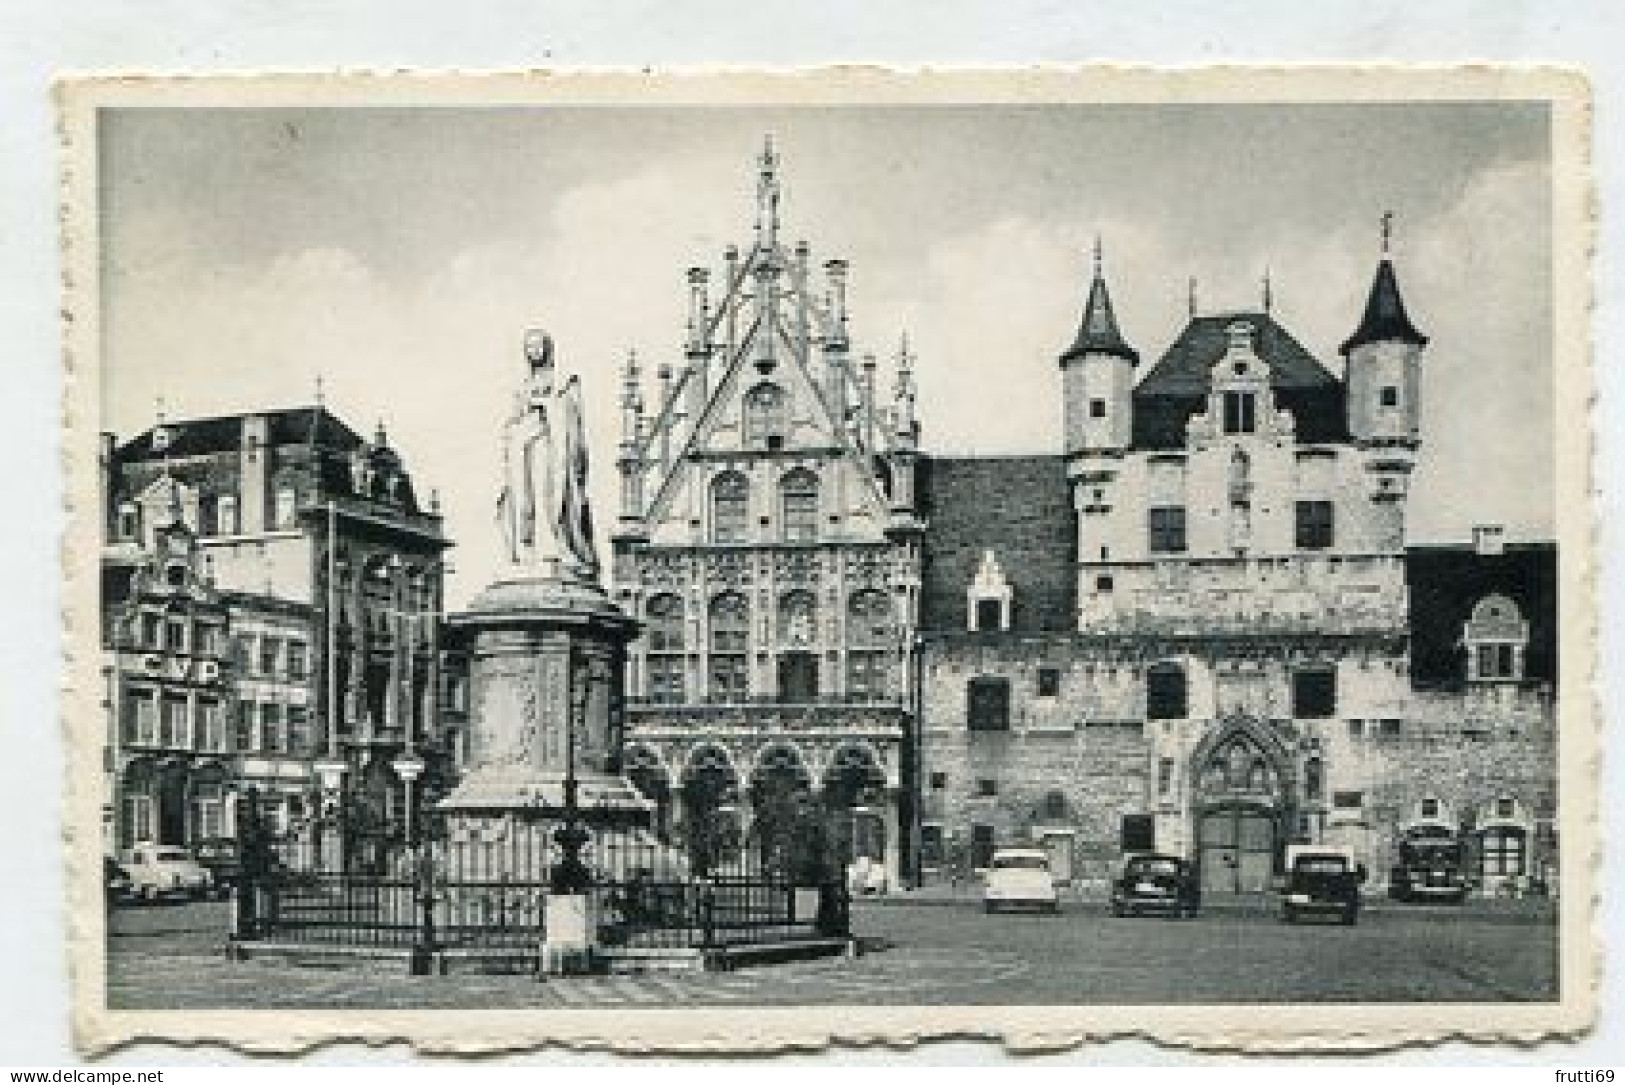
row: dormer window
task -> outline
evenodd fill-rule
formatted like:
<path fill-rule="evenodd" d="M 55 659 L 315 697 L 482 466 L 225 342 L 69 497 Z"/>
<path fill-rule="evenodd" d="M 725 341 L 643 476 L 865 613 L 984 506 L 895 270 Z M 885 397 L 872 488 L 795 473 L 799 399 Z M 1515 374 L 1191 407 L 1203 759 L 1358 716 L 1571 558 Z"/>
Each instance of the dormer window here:
<path fill-rule="evenodd" d="M 1008 631 L 1010 624 L 1012 590 L 992 550 L 986 550 L 974 579 L 968 590 L 969 630 L 978 632 Z"/>
<path fill-rule="evenodd" d="M 1463 641 L 1467 651 L 1468 679 L 1474 682 L 1515 682 L 1523 679 L 1529 628 L 1516 604 L 1506 596 L 1496 594 L 1485 597 L 1474 608 L 1464 630 Z"/>

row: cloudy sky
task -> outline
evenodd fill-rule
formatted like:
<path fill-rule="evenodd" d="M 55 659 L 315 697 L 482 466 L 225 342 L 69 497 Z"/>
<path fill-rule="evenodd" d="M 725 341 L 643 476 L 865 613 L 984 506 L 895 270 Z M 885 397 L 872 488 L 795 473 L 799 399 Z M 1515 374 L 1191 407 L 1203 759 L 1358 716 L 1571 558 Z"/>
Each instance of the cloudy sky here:
<path fill-rule="evenodd" d="M 319 373 L 331 407 L 363 432 L 382 418 L 423 490 L 438 487 L 457 548 L 453 604 L 479 590 L 492 570 L 498 422 L 520 373 L 523 328 L 539 324 L 555 334 L 562 367 L 584 376 L 599 523 L 613 519 L 616 373 L 629 347 L 650 363 L 681 358 L 685 268 L 750 241 L 755 155 L 768 132 L 783 153 L 785 233 L 851 262 L 852 329 L 859 347 L 888 359 L 905 328 L 920 358 L 920 410 L 926 448 L 940 452 L 1046 452 L 1059 450 L 1058 355 L 1076 326 L 1098 232 L 1122 329 L 1150 365 L 1181 330 L 1192 276 L 1203 312 L 1256 307 L 1268 267 L 1278 318 L 1335 371 L 1338 345 L 1355 325 L 1378 257 L 1381 212 L 1395 213 L 1394 258 L 1413 321 L 1433 339 L 1424 364 L 1424 450 L 1410 515 L 1412 542 L 1464 540 L 1475 522 L 1504 522 L 1513 538 L 1552 537 L 1549 131 L 1544 106 L 1458 103 L 1418 105 L 801 108 L 576 108 L 122 111 L 105 119 L 102 137 L 104 426 L 125 438 L 152 424 L 159 398 L 171 419 L 313 402 Z"/>

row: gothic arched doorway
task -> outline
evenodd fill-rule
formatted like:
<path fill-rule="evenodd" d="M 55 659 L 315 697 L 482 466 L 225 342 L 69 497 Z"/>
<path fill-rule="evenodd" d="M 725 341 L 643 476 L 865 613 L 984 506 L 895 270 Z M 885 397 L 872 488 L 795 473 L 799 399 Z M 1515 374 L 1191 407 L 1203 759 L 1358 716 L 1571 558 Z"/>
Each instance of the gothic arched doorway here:
<path fill-rule="evenodd" d="M 1291 803 L 1279 759 L 1251 729 L 1241 725 L 1222 734 L 1215 743 L 1204 743 L 1193 766 L 1195 782 L 1196 856 L 1204 893 L 1260 893 L 1268 891 L 1283 841 L 1282 832 Z"/>

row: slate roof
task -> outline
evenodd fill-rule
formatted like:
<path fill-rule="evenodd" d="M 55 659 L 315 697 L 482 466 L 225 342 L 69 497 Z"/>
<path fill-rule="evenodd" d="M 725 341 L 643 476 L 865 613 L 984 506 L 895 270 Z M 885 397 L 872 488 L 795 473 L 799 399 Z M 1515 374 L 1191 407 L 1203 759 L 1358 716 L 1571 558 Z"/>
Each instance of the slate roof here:
<path fill-rule="evenodd" d="M 1093 280 L 1079 329 L 1073 343 L 1060 357 L 1063 364 L 1089 353 L 1101 353 L 1124 358 L 1133 365 L 1138 363 L 1139 353 L 1123 339 L 1114 314 L 1104 278 L 1097 272 Z"/>
<path fill-rule="evenodd" d="M 1225 328 L 1233 322 L 1243 321 L 1252 327 L 1254 352 L 1269 366 L 1277 403 L 1294 415 L 1299 442 L 1313 443 L 1334 442 L 1348 439 L 1344 385 L 1268 313 L 1241 312 L 1194 316 L 1156 364 L 1137 385 L 1132 396 L 1132 447 L 1139 449 L 1183 448 L 1187 420 L 1205 406 L 1212 365 L 1225 354 L 1229 343 Z"/>
<path fill-rule="evenodd" d="M 262 415 L 268 419 L 268 441 L 271 446 L 314 443 L 320 448 L 348 452 L 363 443 L 359 436 L 325 407 L 313 406 L 179 421 L 165 424 L 171 437 L 166 453 L 175 458 L 238 450 L 241 446 L 243 424 L 246 418 Z M 155 425 L 118 448 L 115 458 L 119 460 L 140 461 L 161 455 L 152 444 Z"/>
<path fill-rule="evenodd" d="M 1429 339 L 1416 329 L 1407 314 L 1391 261 L 1385 257 L 1379 264 L 1361 321 L 1355 332 L 1341 345 L 1340 352 L 1345 355 L 1359 346 L 1373 342 L 1396 341 L 1424 347 Z"/>
<path fill-rule="evenodd" d="M 1064 461 L 1060 456 L 993 456 L 968 458 L 928 457 L 919 462 L 919 497 L 928 525 L 923 544 L 920 626 L 923 634 L 967 632 L 967 594 L 985 550 L 992 550 L 1013 590 L 1011 634 L 1071 631 L 1076 629 L 1076 558 L 1072 508 Z"/>
<path fill-rule="evenodd" d="M 1466 656 L 1462 639 L 1464 627 L 1477 603 L 1492 593 L 1505 595 L 1516 603 L 1530 627 L 1530 640 L 1525 657 L 1525 674 L 1529 680 L 1556 683 L 1558 671 L 1558 578 L 1557 547 L 1551 543 L 1508 543 L 1501 554 L 1480 554 L 1469 545 L 1408 547 L 1406 554 L 1406 573 L 1408 582 L 1412 682 L 1419 687 L 1458 688 L 1466 682 Z"/>

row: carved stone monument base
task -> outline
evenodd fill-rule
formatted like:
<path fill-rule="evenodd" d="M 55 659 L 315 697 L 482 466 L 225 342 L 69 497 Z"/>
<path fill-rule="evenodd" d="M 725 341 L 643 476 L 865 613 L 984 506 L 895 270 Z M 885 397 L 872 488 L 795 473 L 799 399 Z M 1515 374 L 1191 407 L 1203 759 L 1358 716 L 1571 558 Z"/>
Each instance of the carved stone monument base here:
<path fill-rule="evenodd" d="M 475 598 L 466 612 L 449 617 L 449 623 L 472 631 L 470 728 L 467 775 L 438 806 L 456 821 L 518 814 L 529 820 L 558 821 L 563 815 L 565 780 L 573 762 L 582 821 L 587 825 L 647 825 L 650 805 L 620 772 L 626 643 L 637 634 L 637 623 L 620 611 L 597 584 L 559 577 L 539 576 L 499 580 Z"/>

